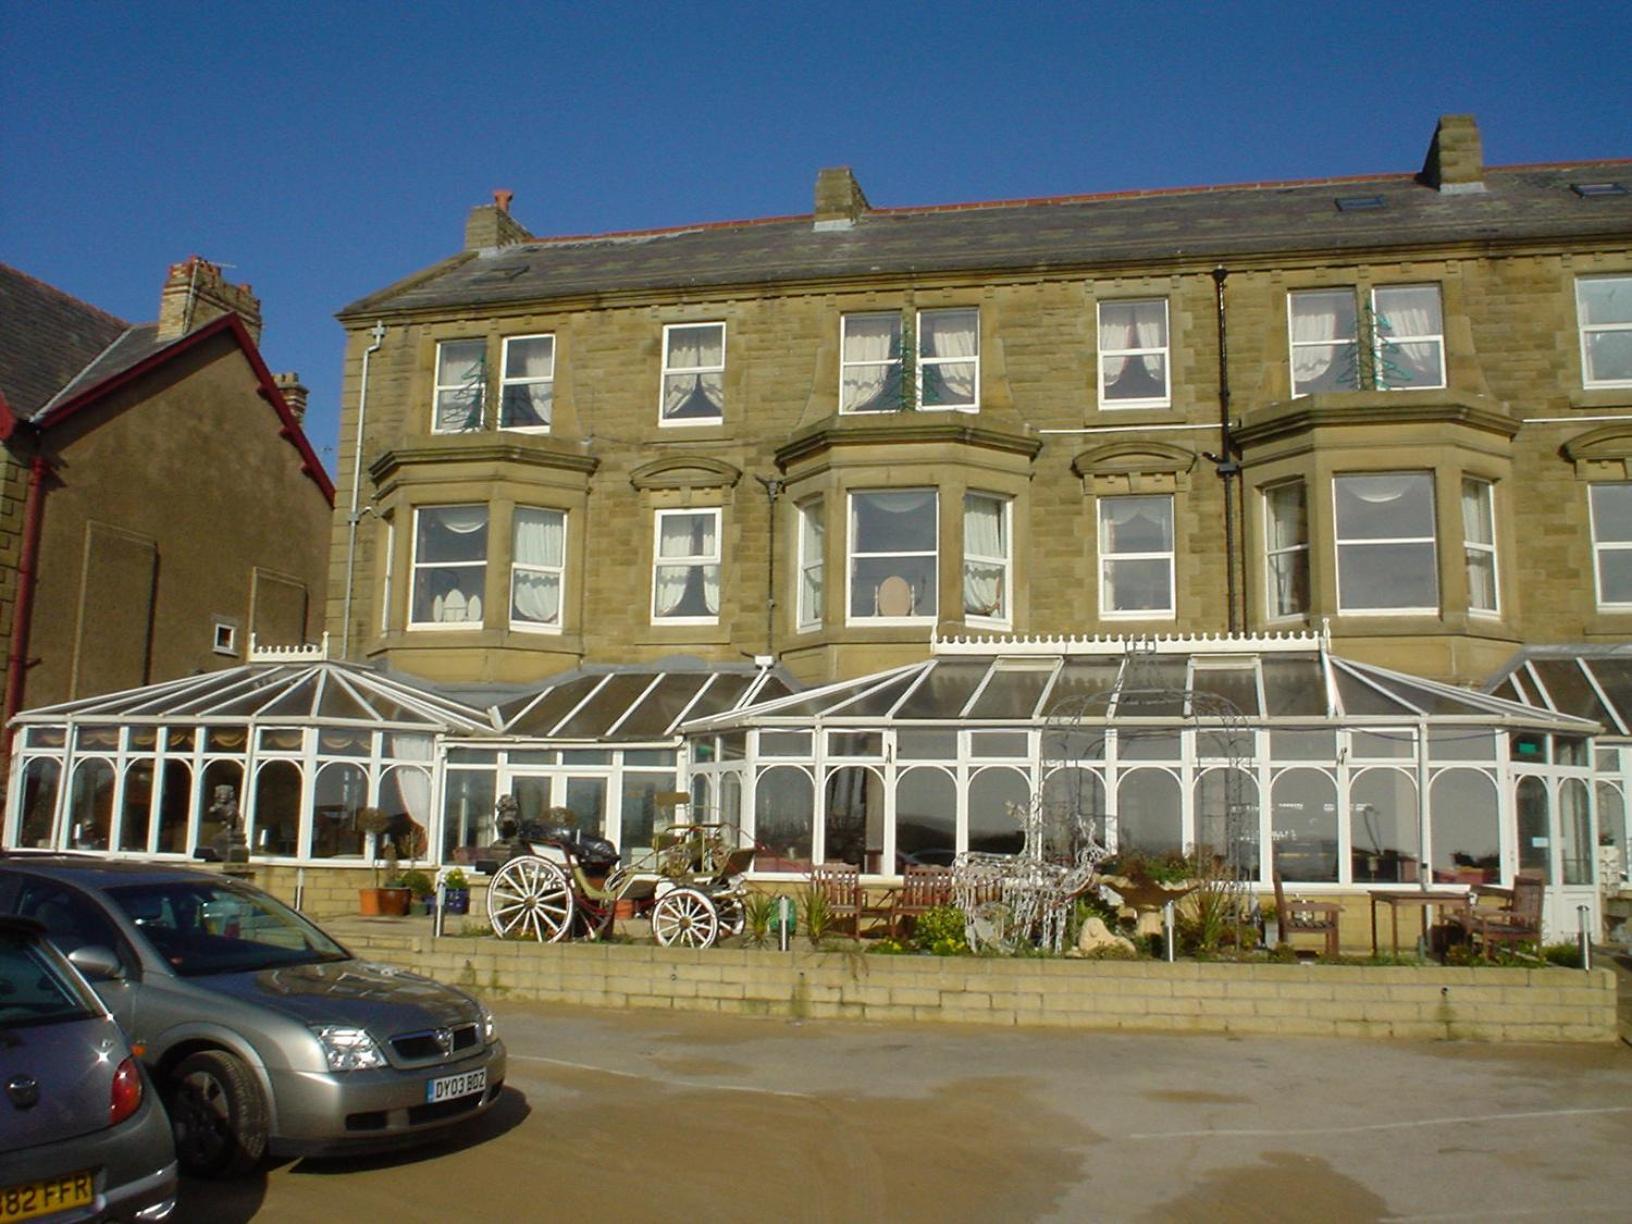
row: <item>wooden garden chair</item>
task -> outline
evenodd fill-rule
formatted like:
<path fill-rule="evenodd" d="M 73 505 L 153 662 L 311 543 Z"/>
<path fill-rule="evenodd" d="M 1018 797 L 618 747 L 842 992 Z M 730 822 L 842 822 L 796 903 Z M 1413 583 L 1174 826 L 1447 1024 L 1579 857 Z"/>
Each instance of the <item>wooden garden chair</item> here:
<path fill-rule="evenodd" d="M 818 864 L 812 868 L 810 876 L 812 887 L 819 891 L 826 901 L 830 923 L 835 928 L 848 926 L 854 938 L 859 939 L 864 901 L 860 878 L 859 868 L 850 864 L 839 862 Z"/>
<path fill-rule="evenodd" d="M 1545 882 L 1539 874 L 1521 873 L 1515 877 L 1512 889 L 1506 889 L 1488 885 L 1477 885 L 1469 891 L 1467 907 L 1453 917 L 1456 924 L 1465 931 L 1471 943 L 1477 943 L 1484 959 L 1489 960 L 1492 944 L 1540 943 L 1545 890 Z M 1479 905 L 1480 899 L 1495 898 L 1501 903 L 1496 906 Z"/>
<path fill-rule="evenodd" d="M 889 916 L 889 933 L 894 938 L 903 938 L 910 928 L 906 924 L 932 908 L 950 903 L 952 898 L 952 881 L 950 869 L 932 865 L 907 864 L 902 883 L 895 893 Z"/>
<path fill-rule="evenodd" d="M 1279 943 L 1292 947 L 1291 938 L 1293 934 L 1319 934 L 1325 937 L 1324 955 L 1335 958 L 1339 955 L 1341 905 L 1334 902 L 1311 901 L 1295 898 L 1289 900 L 1285 896 L 1281 874 L 1277 868 L 1272 873 Z"/>

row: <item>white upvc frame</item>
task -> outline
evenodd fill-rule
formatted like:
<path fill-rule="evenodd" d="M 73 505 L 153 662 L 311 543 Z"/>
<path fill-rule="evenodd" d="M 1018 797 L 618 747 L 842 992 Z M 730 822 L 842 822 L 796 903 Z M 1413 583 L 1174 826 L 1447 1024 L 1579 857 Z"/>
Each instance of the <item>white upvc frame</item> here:
<path fill-rule="evenodd" d="M 431 432 L 435 434 L 475 432 L 486 426 L 486 365 L 487 343 L 486 338 L 474 337 L 457 337 L 438 341 L 436 349 L 433 394 Z M 444 382 L 444 357 L 454 346 L 466 346 L 480 349 L 482 356 L 483 377 L 477 389 L 479 400 L 477 407 L 479 422 L 474 430 L 461 427 L 443 427 L 442 422 L 441 403 L 443 392 L 454 392 L 467 388 L 464 381 Z"/>
<path fill-rule="evenodd" d="M 405 625 L 415 631 L 455 632 L 481 629 L 485 621 L 485 605 L 483 618 L 477 620 L 448 622 L 430 620 L 422 621 L 414 619 L 415 598 L 420 570 L 470 568 L 477 564 L 475 561 L 421 562 L 419 558 L 421 516 L 426 513 L 449 509 L 468 509 L 479 505 L 487 519 L 483 532 L 491 535 L 491 509 L 482 503 L 448 503 L 415 507 L 414 513 Z M 483 571 L 482 594 L 485 602 L 487 568 L 490 560 L 491 542 L 489 537 L 480 563 Z"/>
<path fill-rule="evenodd" d="M 1169 300 L 1165 297 L 1113 299 L 1098 302 L 1096 308 L 1096 335 L 1100 338 L 1097 361 L 1098 403 L 1101 409 L 1114 410 L 1171 406 L 1172 392 L 1171 365 L 1171 318 Z M 1107 306 L 1136 306 L 1159 301 L 1162 308 L 1162 342 L 1160 346 L 1141 346 L 1136 343 L 1126 348 L 1107 348 L 1104 342 L 1103 312 Z M 1162 360 L 1163 394 L 1157 397 L 1140 397 L 1113 399 L 1107 396 L 1104 373 L 1106 358 L 1122 357 L 1130 360 L 1158 354 Z"/>
<path fill-rule="evenodd" d="M 1333 574 L 1339 613 L 1372 616 L 1389 616 L 1438 615 L 1442 596 L 1439 567 L 1438 523 L 1436 514 L 1428 536 L 1368 537 L 1345 540 L 1340 533 L 1337 497 L 1340 485 L 1347 479 L 1374 477 L 1406 477 L 1419 478 L 1428 482 L 1430 514 L 1435 512 L 1436 477 L 1433 471 L 1354 471 L 1333 475 L 1331 483 L 1333 548 Z M 1345 603 L 1342 585 L 1342 559 L 1345 548 L 1385 545 L 1419 545 L 1425 543 L 1432 547 L 1432 574 L 1434 582 L 1435 602 L 1431 605 L 1392 607 L 1351 606 Z"/>
<path fill-rule="evenodd" d="M 1001 613 L 994 615 L 975 614 L 969 610 L 965 576 L 959 587 L 965 622 L 983 627 L 1007 629 L 1013 625 L 1013 499 L 1009 496 L 977 490 L 970 490 L 965 493 L 964 562 L 965 569 L 971 564 L 1000 567 L 1002 572 Z M 968 504 L 971 499 L 980 499 L 998 504 L 1002 553 L 997 555 L 976 553 L 970 548 L 968 528 Z"/>
<path fill-rule="evenodd" d="M 981 331 L 979 306 L 952 306 L 919 310 L 916 315 L 914 340 L 915 358 L 915 407 L 921 411 L 954 411 L 976 413 L 980 410 L 981 396 L 980 337 Z M 974 353 L 968 356 L 928 357 L 924 355 L 924 320 L 928 315 L 968 313 L 974 316 Z M 975 368 L 970 403 L 925 405 L 923 395 L 924 370 L 928 367 L 942 365 L 971 365 Z"/>
<path fill-rule="evenodd" d="M 845 415 L 897 411 L 901 405 L 881 408 L 859 408 L 847 406 L 845 402 L 846 375 L 849 370 L 863 368 L 884 368 L 887 384 L 889 367 L 895 367 L 897 385 L 903 382 L 904 349 L 897 357 L 878 360 L 852 360 L 845 357 L 849 330 L 852 321 L 886 318 L 893 320 L 896 326 L 898 348 L 902 347 L 901 325 L 902 316 L 900 311 L 861 311 L 843 313 L 840 317 L 840 351 L 838 401 L 840 414 Z"/>
<path fill-rule="evenodd" d="M 796 565 L 795 578 L 796 630 L 802 633 L 819 629 L 823 623 L 826 592 L 825 581 L 825 498 L 814 497 L 796 505 Z M 816 529 L 814 533 L 809 529 L 813 523 Z"/>
<path fill-rule="evenodd" d="M 847 496 L 845 534 L 845 624 L 887 626 L 933 625 L 938 621 L 940 571 L 939 552 L 941 539 L 940 520 L 940 492 L 938 488 L 913 486 L 902 488 L 890 487 L 849 491 Z M 852 611 L 856 564 L 857 560 L 878 557 L 927 557 L 932 558 L 936 596 L 936 612 L 931 614 L 890 617 L 878 615 L 857 615 Z M 855 546 L 855 500 L 859 497 L 897 493 L 929 493 L 932 497 L 932 513 L 935 526 L 935 544 L 931 550 L 892 550 L 885 552 L 858 552 Z"/>
<path fill-rule="evenodd" d="M 1632 272 L 1600 276 L 1578 277 L 1575 284 L 1575 292 L 1582 379 L 1583 388 L 1620 388 L 1632 386 L 1632 378 L 1595 379 L 1590 376 L 1591 366 L 1588 341 L 1589 336 L 1621 332 L 1632 332 L 1632 321 L 1594 324 L 1586 323 L 1581 293 L 1584 283 L 1625 281 L 1627 293 L 1632 293 Z"/>
<path fill-rule="evenodd" d="M 672 418 L 665 414 L 666 390 L 669 377 L 673 375 L 690 375 L 717 374 L 721 375 L 723 396 L 723 381 L 726 364 L 726 351 L 727 335 L 725 322 L 714 320 L 692 321 L 663 325 L 661 371 L 659 385 L 658 421 L 660 427 L 667 428 L 718 425 L 724 422 L 723 405 L 720 412 L 712 416 Z M 670 334 L 677 330 L 698 329 L 707 327 L 717 328 L 719 332 L 720 360 L 717 365 L 675 366 L 670 365 Z"/>
<path fill-rule="evenodd" d="M 511 533 L 510 578 L 507 589 L 508 599 L 507 613 L 509 628 L 519 632 L 546 634 L 560 634 L 563 630 L 566 595 L 565 577 L 567 564 L 570 525 L 568 512 L 551 507 L 517 505 L 513 513 Z M 521 562 L 517 559 L 515 542 L 516 528 L 522 513 L 553 515 L 561 520 L 562 551 L 560 564 L 555 566 Z M 515 586 L 519 574 L 532 574 L 555 577 L 558 591 L 556 616 L 552 623 L 517 618 L 515 612 Z"/>
<path fill-rule="evenodd" d="M 1632 551 L 1632 532 L 1623 540 L 1606 540 L 1601 538 L 1599 500 L 1599 490 L 1614 487 L 1632 490 L 1632 482 L 1601 482 L 1588 485 L 1589 518 L 1592 538 L 1595 603 L 1599 609 L 1621 611 L 1632 610 L 1632 600 L 1607 600 L 1603 589 L 1602 576 L 1602 561 L 1606 553 Z"/>
<path fill-rule="evenodd" d="M 1379 285 L 1371 287 L 1370 294 L 1372 316 L 1373 380 L 1378 390 L 1410 390 L 1443 389 L 1446 385 L 1446 362 L 1444 332 L 1444 308 L 1442 287 L 1436 283 L 1424 282 L 1419 283 Z M 1440 331 L 1420 334 L 1399 334 L 1391 332 L 1385 337 L 1378 322 L 1386 316 L 1377 299 L 1394 291 L 1433 289 L 1439 303 Z M 1430 383 L 1413 383 L 1390 387 L 1383 377 L 1383 346 L 1385 341 L 1398 346 L 1409 344 L 1433 344 L 1438 358 L 1438 380 Z"/>
<path fill-rule="evenodd" d="M 658 610 L 658 568 L 663 567 L 684 567 L 705 571 L 711 567 L 715 570 L 722 604 L 724 599 L 723 578 L 723 525 L 721 508 L 663 509 L 654 513 L 650 611 L 652 625 L 713 625 L 719 623 L 719 613 L 696 616 L 662 615 Z M 714 550 L 711 554 L 703 553 L 664 557 L 661 552 L 663 522 L 672 517 L 696 518 L 710 516 L 714 524 Z"/>
<path fill-rule="evenodd" d="M 389 631 L 395 569 L 395 516 L 383 516 L 384 534 L 384 550 L 379 628 L 381 635 Z"/>
<path fill-rule="evenodd" d="M 1140 620 L 1173 619 L 1176 615 L 1176 551 L 1177 537 L 1174 499 L 1171 494 L 1137 494 L 1139 495 L 1100 497 L 1096 504 L 1096 552 L 1098 556 L 1098 579 L 1099 615 L 1103 620 Z M 1135 500 L 1166 500 L 1170 547 L 1164 551 L 1121 552 L 1109 553 L 1105 550 L 1106 530 L 1105 514 L 1108 507 L 1118 501 Z M 1106 580 L 1116 562 L 1165 560 L 1167 601 L 1165 608 L 1119 610 L 1110 607 L 1108 597 L 1113 585 Z"/>
<path fill-rule="evenodd" d="M 1266 617 L 1270 620 L 1293 619 L 1307 615 L 1311 565 L 1307 483 L 1300 478 L 1266 486 L 1261 491 L 1263 519 L 1266 590 L 1265 597 Z M 1290 543 L 1276 546 L 1276 496 L 1295 488 L 1302 492 L 1303 508 L 1301 531 L 1297 539 Z M 1303 606 L 1289 610 L 1282 609 L 1278 580 L 1277 563 L 1283 560 L 1294 565 L 1300 556 L 1304 575 L 1305 600 Z"/>
<path fill-rule="evenodd" d="M 549 434 L 553 423 L 553 386 L 556 358 L 556 339 L 554 333 L 536 333 L 505 337 L 503 341 L 500 368 L 501 375 L 499 395 L 499 428 L 511 431 L 538 434 Z M 544 425 L 508 425 L 504 423 L 505 403 L 505 393 L 512 387 L 529 387 L 543 384 L 550 384 L 550 419 Z M 508 372 L 510 351 L 513 342 L 548 340 L 550 350 L 548 375 L 511 377 Z"/>
<path fill-rule="evenodd" d="M 1300 390 L 1297 380 L 1297 354 L 1300 348 L 1324 348 L 1347 345 L 1353 348 L 1356 367 L 1356 390 L 1361 382 L 1359 375 L 1359 315 L 1356 307 L 1354 333 L 1347 336 L 1336 336 L 1326 339 L 1307 341 L 1297 341 L 1295 326 L 1296 306 L 1299 299 L 1320 295 L 1347 294 L 1354 302 L 1355 288 L 1351 285 L 1313 286 L 1301 289 L 1292 289 L 1287 291 L 1287 316 L 1286 320 L 1291 393 L 1294 398 L 1313 393 L 1308 390 Z"/>
<path fill-rule="evenodd" d="M 1464 499 L 1470 486 L 1479 489 L 1479 506 L 1485 532 L 1489 539 L 1489 543 L 1469 539 L 1464 523 L 1463 543 L 1468 579 L 1468 607 L 1470 615 L 1483 616 L 1499 616 L 1501 611 L 1499 555 L 1496 540 L 1495 495 L 1495 482 L 1484 478 L 1465 475 L 1462 481 L 1462 494 Z M 1491 578 L 1492 606 L 1484 607 L 1474 605 L 1471 554 L 1488 557 Z"/>

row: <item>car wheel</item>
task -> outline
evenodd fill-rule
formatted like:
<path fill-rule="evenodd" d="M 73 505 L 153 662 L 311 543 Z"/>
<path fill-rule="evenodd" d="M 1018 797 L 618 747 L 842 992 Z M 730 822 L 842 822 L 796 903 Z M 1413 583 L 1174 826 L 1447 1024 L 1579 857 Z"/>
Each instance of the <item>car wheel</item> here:
<path fill-rule="evenodd" d="M 248 1067 L 238 1058 L 222 1051 L 206 1051 L 189 1056 L 177 1065 L 169 1078 L 167 1102 L 179 1164 L 185 1172 L 206 1177 L 228 1177 L 248 1172 L 260 1163 L 267 1151 L 268 1115 L 262 1090 Z"/>

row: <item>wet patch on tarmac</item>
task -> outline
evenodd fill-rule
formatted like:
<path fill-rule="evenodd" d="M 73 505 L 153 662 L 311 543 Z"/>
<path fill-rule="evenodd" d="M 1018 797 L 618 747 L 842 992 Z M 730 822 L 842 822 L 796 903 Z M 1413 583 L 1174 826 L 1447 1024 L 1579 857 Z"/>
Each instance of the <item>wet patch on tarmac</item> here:
<path fill-rule="evenodd" d="M 1179 1090 L 1158 1090 L 1143 1094 L 1149 1099 L 1162 1102 L 1184 1104 L 1252 1104 L 1251 1098 L 1240 1095 L 1224 1094 L 1201 1091 Z"/>
<path fill-rule="evenodd" d="M 1260 1163 L 1210 1171 L 1194 1189 L 1143 1214 L 1141 1220 L 1201 1224 L 1273 1224 L 1319 1220 L 1329 1224 L 1347 1224 L 1385 1219 L 1389 1213 L 1385 1202 L 1360 1183 L 1336 1172 L 1323 1159 L 1291 1152 L 1265 1152 Z"/>

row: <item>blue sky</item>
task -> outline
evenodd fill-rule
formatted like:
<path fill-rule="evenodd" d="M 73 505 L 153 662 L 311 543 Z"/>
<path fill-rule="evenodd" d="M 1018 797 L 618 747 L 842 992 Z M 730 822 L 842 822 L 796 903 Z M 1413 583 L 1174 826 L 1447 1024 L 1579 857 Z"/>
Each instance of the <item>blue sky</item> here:
<path fill-rule="evenodd" d="M 1418 169 L 1439 113 L 1474 112 L 1490 165 L 1632 156 L 1632 95 L 1625 76 L 1632 7 L 1622 3 L 1464 3 L 966 4 L 962 3 L 662 4 L 44 3 L 10 0 L 1 5 L 0 259 L 134 322 L 152 320 L 165 267 L 193 253 L 224 264 L 263 299 L 267 363 L 300 372 L 313 391 L 309 433 L 332 470 L 343 341 L 334 310 L 460 248 L 465 214 L 501 186 L 516 191 L 513 213 L 536 234 L 576 233 L 808 211 L 817 168 L 849 163 L 874 204 L 888 206 Z"/>

